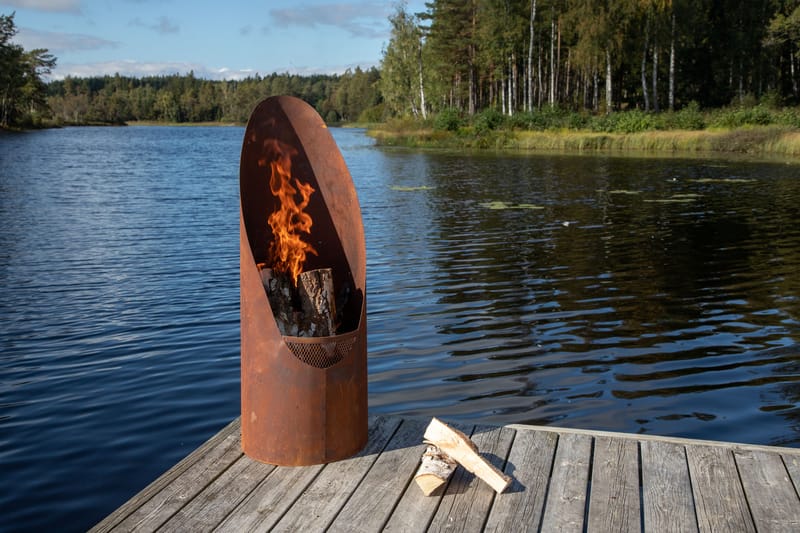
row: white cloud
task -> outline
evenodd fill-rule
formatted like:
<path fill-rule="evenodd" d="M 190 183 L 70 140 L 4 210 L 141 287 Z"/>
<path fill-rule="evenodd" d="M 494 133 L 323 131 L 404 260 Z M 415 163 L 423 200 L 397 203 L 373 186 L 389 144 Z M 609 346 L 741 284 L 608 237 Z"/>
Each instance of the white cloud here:
<path fill-rule="evenodd" d="M 57 80 L 68 76 L 75 77 L 112 76 L 116 74 L 133 77 L 158 76 L 178 74 L 183 75 L 192 71 L 196 77 L 217 80 L 228 79 L 232 80 L 243 79 L 254 75 L 255 71 L 251 69 L 243 69 L 239 70 L 224 68 L 210 68 L 200 64 L 185 62 L 142 62 L 130 60 L 120 60 L 94 63 L 57 65 L 50 77 Z"/>
<path fill-rule="evenodd" d="M 320 26 L 330 26 L 345 30 L 354 37 L 381 38 L 386 36 L 388 32 L 388 24 L 387 19 L 391 10 L 390 6 L 383 2 L 375 2 L 363 1 L 361 2 L 345 2 L 332 4 L 316 5 L 302 4 L 292 8 L 276 9 L 269 10 L 271 16 L 276 26 L 293 26 L 313 28 Z"/>
<path fill-rule="evenodd" d="M 74 13 L 81 13 L 80 0 L 1 0 L 0 5 L 6 5 L 15 8 L 51 12 Z"/>
<path fill-rule="evenodd" d="M 26 49 L 44 48 L 52 52 L 66 52 L 84 50 L 93 50 L 109 48 L 116 48 L 120 45 L 116 42 L 89 35 L 59 32 L 53 32 L 37 30 L 22 27 L 15 37 L 15 41 Z"/>
<path fill-rule="evenodd" d="M 195 77 L 213 80 L 239 80 L 258 75 L 263 76 L 275 73 L 288 73 L 306 76 L 316 74 L 340 74 L 349 69 L 354 70 L 358 65 L 363 69 L 371 66 L 351 64 L 334 67 L 299 67 L 267 69 L 255 69 L 251 68 L 235 69 L 226 67 L 214 68 L 202 64 L 186 62 L 141 62 L 128 60 L 80 64 L 59 64 L 48 78 L 56 80 L 63 79 L 68 76 L 77 77 L 112 76 L 116 74 L 133 77 L 158 76 L 172 75 L 176 74 L 183 75 L 193 72 Z"/>

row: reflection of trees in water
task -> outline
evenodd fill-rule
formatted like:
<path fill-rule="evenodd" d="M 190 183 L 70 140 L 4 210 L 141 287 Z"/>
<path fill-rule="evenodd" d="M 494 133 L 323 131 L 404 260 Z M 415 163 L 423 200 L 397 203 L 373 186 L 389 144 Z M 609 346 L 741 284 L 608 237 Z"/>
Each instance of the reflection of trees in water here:
<path fill-rule="evenodd" d="M 497 385 L 465 399 L 472 400 L 517 396 L 537 396 L 527 409 L 548 403 L 553 395 L 567 395 L 570 389 L 537 385 L 532 377 L 550 369 L 572 370 L 571 375 L 593 372 L 613 379 L 613 386 L 597 387 L 587 395 L 597 394 L 601 388 L 620 401 L 693 394 L 738 387 L 772 387 L 777 381 L 771 370 L 778 361 L 746 355 L 787 341 L 796 322 L 800 292 L 800 230 L 796 225 L 800 185 L 782 178 L 769 186 L 757 179 L 723 180 L 730 168 L 703 167 L 695 162 L 624 159 L 451 157 L 430 156 L 429 164 L 437 207 L 430 209 L 436 277 L 430 284 L 439 304 L 449 312 L 437 318 L 437 332 L 444 336 L 443 347 L 452 356 L 469 359 L 452 380 L 466 382 L 494 379 Z M 699 420 L 713 419 L 715 415 L 697 410 Z M 534 205 L 542 209 L 513 209 L 521 204 Z"/>

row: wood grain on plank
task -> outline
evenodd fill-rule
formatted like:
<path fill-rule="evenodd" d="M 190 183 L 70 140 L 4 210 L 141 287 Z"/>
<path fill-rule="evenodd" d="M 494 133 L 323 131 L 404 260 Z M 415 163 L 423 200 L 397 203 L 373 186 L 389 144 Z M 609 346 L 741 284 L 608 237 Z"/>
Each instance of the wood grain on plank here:
<path fill-rule="evenodd" d="M 404 420 L 397 431 L 329 528 L 328 532 L 365 532 L 380 531 L 388 520 L 397 503 L 413 476 L 426 445 L 421 442 L 426 424 L 416 420 Z"/>
<path fill-rule="evenodd" d="M 590 496 L 589 500 L 588 531 L 614 531 L 637 532 L 641 531 L 641 511 L 640 506 L 638 444 L 633 440 L 604 437 L 595 438 Z"/>
<path fill-rule="evenodd" d="M 698 527 L 700 532 L 721 531 L 754 532 L 755 529 L 734 460 L 732 450 L 720 447 L 703 445 L 693 446 L 689 445 L 686 450 L 698 523 Z"/>
<path fill-rule="evenodd" d="M 688 466 L 684 445 L 671 442 L 661 442 L 649 440 L 640 442 L 642 475 L 642 492 L 644 524 L 645 531 L 679 531 L 689 533 L 698 531 Z"/>
<path fill-rule="evenodd" d="M 780 455 L 761 451 L 752 451 L 736 450 L 734 456 L 751 513 L 757 530 L 762 531 L 776 531 L 795 532 L 800 531 L 800 500 L 788 472 Z"/>
<path fill-rule="evenodd" d="M 371 467 L 401 423 L 401 418 L 378 417 L 369 425 L 368 442 L 364 449 L 354 457 L 328 464 L 300 496 L 295 503 L 275 526 L 274 531 L 321 531 L 328 527 Z"/>
<path fill-rule="evenodd" d="M 586 497 L 592 446 L 592 437 L 585 434 L 568 433 L 559 435 L 548 494 L 546 501 L 541 531 L 582 532 L 584 528 L 584 518 L 586 506 Z"/>
<path fill-rule="evenodd" d="M 521 430 L 516 432 L 505 470 L 513 479 L 512 485 L 503 493 L 496 496 L 484 531 L 491 532 L 538 531 L 542 520 L 545 500 L 558 437 L 557 433 L 540 431 L 535 432 Z"/>

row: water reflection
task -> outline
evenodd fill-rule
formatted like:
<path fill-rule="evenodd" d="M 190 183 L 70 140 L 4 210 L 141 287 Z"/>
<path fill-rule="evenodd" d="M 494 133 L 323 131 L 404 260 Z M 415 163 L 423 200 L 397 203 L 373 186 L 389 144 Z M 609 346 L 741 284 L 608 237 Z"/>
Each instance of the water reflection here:
<path fill-rule="evenodd" d="M 387 233 L 404 258 L 398 266 L 414 278 L 396 288 L 410 294 L 392 302 L 410 306 L 401 323 L 393 326 L 406 332 L 402 343 L 385 353 L 381 337 L 374 339 L 372 380 L 375 404 L 414 414 L 438 414 L 503 422 L 560 423 L 573 426 L 753 441 L 752 428 L 731 429 L 770 400 L 764 400 L 800 377 L 795 366 L 797 333 L 800 230 L 788 222 L 796 219 L 799 188 L 790 166 L 743 163 L 732 165 L 680 160 L 560 157 L 502 157 L 455 154 L 415 154 L 417 173 L 400 165 L 389 170 L 391 178 L 411 185 L 390 207 L 395 219 Z M 799 443 L 800 438 L 777 421 L 772 431 L 762 423 L 757 440 L 771 432 L 773 441 Z M 767 412 L 793 417 L 794 410 L 767 406 Z M 384 154 L 391 161 L 396 152 Z"/>

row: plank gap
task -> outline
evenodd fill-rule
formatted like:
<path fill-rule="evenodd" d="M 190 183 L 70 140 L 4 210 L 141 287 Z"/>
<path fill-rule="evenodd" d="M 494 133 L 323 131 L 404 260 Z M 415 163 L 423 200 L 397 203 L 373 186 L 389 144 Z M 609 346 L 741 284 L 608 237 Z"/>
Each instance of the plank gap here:
<path fill-rule="evenodd" d="M 593 479 L 593 473 L 595 460 L 596 442 L 596 437 L 591 437 L 587 480 L 584 501 L 584 506 L 583 529 L 585 532 L 588 527 L 590 511 L 591 494 Z"/>
<path fill-rule="evenodd" d="M 559 433 L 555 433 L 556 437 L 556 441 L 551 454 L 550 463 L 550 467 L 542 504 L 540 521 L 537 529 L 538 533 L 542 533 L 542 529 L 544 522 L 544 516 L 547 509 L 547 503 L 550 496 L 552 480 L 553 480 L 553 474 L 555 466 L 556 453 L 561 443 L 562 435 Z"/>

